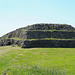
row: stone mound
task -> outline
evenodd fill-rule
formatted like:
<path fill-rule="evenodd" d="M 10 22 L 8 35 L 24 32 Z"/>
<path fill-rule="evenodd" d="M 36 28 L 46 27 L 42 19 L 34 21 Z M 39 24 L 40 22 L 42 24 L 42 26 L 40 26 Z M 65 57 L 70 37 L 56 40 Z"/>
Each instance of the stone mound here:
<path fill-rule="evenodd" d="M 74 47 L 75 43 L 75 28 L 70 25 L 64 24 L 33 24 L 35 25 L 30 25 L 26 27 L 20 28 L 16 30 L 9 33 L 8 33 L 0 38 L 0 46 L 12 45 L 16 45 L 21 46 L 24 48 L 33 47 L 63 47 L 72 48 L 70 47 L 74 48 L 75 46 Z"/>

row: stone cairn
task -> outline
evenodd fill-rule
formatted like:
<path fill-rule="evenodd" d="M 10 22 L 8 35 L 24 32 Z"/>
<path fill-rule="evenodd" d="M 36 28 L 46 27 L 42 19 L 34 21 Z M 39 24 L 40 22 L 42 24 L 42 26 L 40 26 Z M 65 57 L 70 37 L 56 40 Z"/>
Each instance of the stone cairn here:
<path fill-rule="evenodd" d="M 42 24 L 44 23 L 40 24 L 29 25 L 26 27 L 20 28 L 9 33 L 8 33 L 5 35 L 1 37 L 0 38 L 0 46 L 13 45 L 13 46 L 16 45 L 23 47 L 21 48 L 25 48 L 40 47 L 53 47 L 58 48 L 56 47 L 65 48 L 75 48 L 75 28 L 70 25 L 64 24 Z"/>

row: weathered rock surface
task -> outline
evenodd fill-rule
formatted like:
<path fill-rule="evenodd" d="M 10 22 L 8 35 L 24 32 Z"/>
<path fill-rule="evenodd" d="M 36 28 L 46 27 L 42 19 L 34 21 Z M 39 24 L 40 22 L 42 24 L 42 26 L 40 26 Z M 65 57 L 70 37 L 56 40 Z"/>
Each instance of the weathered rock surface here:
<path fill-rule="evenodd" d="M 70 26 L 72 25 L 62 24 L 35 24 L 31 26 L 27 26 L 25 29 L 32 30 L 71 30 L 71 31 L 75 30 L 74 27 Z"/>
<path fill-rule="evenodd" d="M 67 39 L 75 39 L 75 32 L 62 31 L 28 31 L 27 34 L 27 39 L 34 39 L 47 38 L 54 38 Z"/>
<path fill-rule="evenodd" d="M 36 47 L 50 47 L 54 48 L 52 47 L 61 48 L 75 48 L 75 40 L 37 40 L 33 41 L 24 41 L 24 45 L 21 47 L 25 48 Z"/>
<path fill-rule="evenodd" d="M 20 46 L 24 45 L 24 41 L 22 40 L 9 39 L 2 39 L 4 40 L 0 40 L 0 46 L 4 46 L 11 45 L 16 45 Z"/>

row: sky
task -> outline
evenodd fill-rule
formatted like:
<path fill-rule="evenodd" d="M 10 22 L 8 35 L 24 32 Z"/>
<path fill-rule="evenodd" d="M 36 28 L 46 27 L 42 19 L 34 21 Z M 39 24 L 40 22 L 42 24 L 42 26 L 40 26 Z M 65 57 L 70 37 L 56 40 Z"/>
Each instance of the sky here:
<path fill-rule="evenodd" d="M 53 23 L 66 24 L 73 25 L 71 26 L 75 27 L 75 0 L 0 0 L 0 37 L 6 34 L 7 33 L 8 33 L 18 28 L 28 26 L 26 25 L 30 25 L 38 23 Z"/>

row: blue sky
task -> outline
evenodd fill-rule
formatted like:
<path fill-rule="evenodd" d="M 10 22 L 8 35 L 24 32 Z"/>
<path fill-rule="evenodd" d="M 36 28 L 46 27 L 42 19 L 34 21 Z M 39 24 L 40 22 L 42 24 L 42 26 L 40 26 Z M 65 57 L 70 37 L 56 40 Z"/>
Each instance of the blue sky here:
<path fill-rule="evenodd" d="M 64 24 L 62 23 L 66 24 L 69 24 L 75 27 L 75 21 L 74 23 L 75 19 L 75 0 L 0 0 L 0 36 L 1 36 L 16 29 L 21 27 L 25 27 L 25 26 L 37 23 L 59 23 Z"/>

